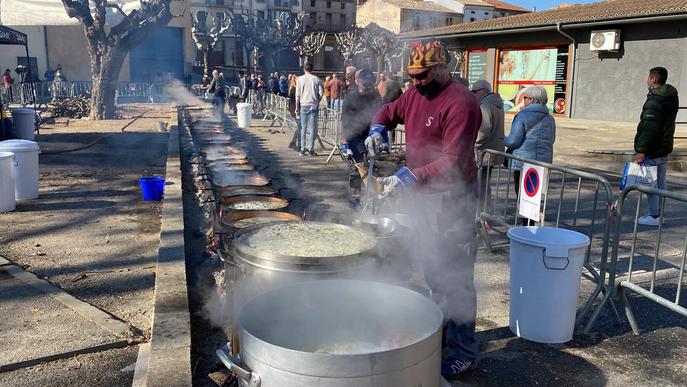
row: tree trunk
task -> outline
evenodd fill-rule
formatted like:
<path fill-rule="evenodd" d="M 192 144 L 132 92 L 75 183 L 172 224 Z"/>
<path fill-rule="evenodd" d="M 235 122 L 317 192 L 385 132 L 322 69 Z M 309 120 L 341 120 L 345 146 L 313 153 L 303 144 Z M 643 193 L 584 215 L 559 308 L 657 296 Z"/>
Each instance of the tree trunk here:
<path fill-rule="evenodd" d="M 381 55 L 377 56 L 377 81 L 379 82 L 381 79 L 382 73 L 384 69 L 384 63 L 385 59 L 384 55 Z"/>
<path fill-rule="evenodd" d="M 98 50 L 89 50 L 91 59 L 91 65 L 93 80 L 91 100 L 91 109 L 90 118 L 96 120 L 115 118 L 115 92 L 117 88 L 118 77 L 125 58 L 125 51 L 121 49 L 98 43 Z"/>
<path fill-rule="evenodd" d="M 208 48 L 202 51 L 203 55 L 204 75 L 204 76 L 209 78 L 210 76 L 210 66 L 209 62 L 211 53 L 212 50 Z"/>

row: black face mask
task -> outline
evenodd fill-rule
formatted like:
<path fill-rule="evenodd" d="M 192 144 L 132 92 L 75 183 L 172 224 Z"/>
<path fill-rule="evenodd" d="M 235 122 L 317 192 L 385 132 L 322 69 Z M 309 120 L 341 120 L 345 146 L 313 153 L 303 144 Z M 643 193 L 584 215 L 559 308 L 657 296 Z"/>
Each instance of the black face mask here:
<path fill-rule="evenodd" d="M 430 99 L 438 95 L 442 88 L 440 84 L 435 78 L 426 84 L 419 84 L 415 86 L 416 90 L 422 95 Z"/>

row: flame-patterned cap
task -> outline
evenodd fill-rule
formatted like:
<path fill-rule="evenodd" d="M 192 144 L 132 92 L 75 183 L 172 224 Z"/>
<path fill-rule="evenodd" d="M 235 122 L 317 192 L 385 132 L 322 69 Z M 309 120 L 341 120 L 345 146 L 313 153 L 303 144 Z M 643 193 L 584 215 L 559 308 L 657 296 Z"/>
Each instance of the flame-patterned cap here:
<path fill-rule="evenodd" d="M 446 49 L 442 41 L 438 40 L 426 40 L 424 41 L 415 41 L 410 44 L 410 49 L 407 68 L 409 73 L 418 73 L 418 70 L 424 70 L 436 65 L 445 64 L 447 63 Z"/>

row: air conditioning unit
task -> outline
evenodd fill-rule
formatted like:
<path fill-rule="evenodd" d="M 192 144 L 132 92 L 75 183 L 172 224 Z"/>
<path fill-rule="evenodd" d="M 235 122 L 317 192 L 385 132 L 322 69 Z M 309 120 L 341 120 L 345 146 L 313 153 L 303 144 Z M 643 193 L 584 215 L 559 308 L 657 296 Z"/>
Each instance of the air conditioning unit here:
<path fill-rule="evenodd" d="M 620 30 L 605 30 L 601 31 L 592 31 L 590 41 L 590 51 L 616 51 L 620 50 Z"/>

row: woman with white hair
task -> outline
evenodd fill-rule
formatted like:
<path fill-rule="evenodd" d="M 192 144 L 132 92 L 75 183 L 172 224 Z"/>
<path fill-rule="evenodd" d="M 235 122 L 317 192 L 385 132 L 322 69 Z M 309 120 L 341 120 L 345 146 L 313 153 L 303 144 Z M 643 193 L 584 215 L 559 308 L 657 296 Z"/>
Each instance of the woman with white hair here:
<path fill-rule="evenodd" d="M 556 126 L 554 118 L 550 114 L 547 106 L 548 98 L 546 90 L 543 86 L 533 85 L 524 90 L 524 108 L 517 113 L 514 117 L 509 135 L 504 140 L 506 147 L 513 155 L 532 160 L 551 163 L 553 155 L 553 146 L 556 134 Z M 521 162 L 517 160 L 511 160 L 510 167 L 513 172 L 515 183 L 516 195 L 519 191 Z"/>

